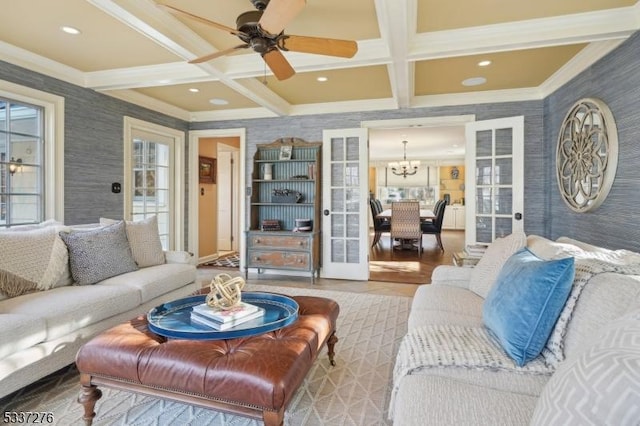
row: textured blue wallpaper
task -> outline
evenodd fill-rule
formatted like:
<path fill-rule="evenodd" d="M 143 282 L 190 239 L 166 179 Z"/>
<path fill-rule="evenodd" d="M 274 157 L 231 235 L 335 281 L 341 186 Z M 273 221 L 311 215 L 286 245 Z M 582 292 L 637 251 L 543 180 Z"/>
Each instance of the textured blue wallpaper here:
<path fill-rule="evenodd" d="M 546 202 L 548 209 L 544 216 L 548 217 L 546 232 L 552 237 L 567 236 L 611 248 L 624 248 L 640 252 L 640 227 L 639 223 L 640 205 L 640 74 L 640 33 L 636 33 L 619 47 L 547 98 L 544 105 L 545 138 L 544 142 L 545 160 L 545 174 L 551 178 Z M 555 151 L 558 134 L 562 120 L 573 103 L 584 97 L 601 98 L 611 109 L 618 129 L 619 147 L 619 158 L 615 181 L 605 202 L 593 212 L 578 214 L 571 211 L 560 197 L 555 177 Z"/>
<path fill-rule="evenodd" d="M 123 210 L 123 193 L 115 194 L 111 193 L 111 182 L 123 182 L 123 125 L 125 115 L 187 132 L 188 123 L 117 99 L 106 95 L 52 78 L 0 61 L 0 79 L 64 97 L 65 101 L 65 223 L 76 224 L 96 222 L 101 216 L 121 219 Z"/>

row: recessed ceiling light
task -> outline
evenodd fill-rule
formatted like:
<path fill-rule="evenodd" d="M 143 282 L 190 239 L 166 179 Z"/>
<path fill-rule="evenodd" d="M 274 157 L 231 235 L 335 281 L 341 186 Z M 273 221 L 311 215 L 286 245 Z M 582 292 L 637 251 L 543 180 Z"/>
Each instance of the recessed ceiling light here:
<path fill-rule="evenodd" d="M 485 67 L 491 64 L 493 62 L 489 60 L 483 60 L 478 63 L 478 66 L 483 67 Z"/>
<path fill-rule="evenodd" d="M 189 88 L 188 90 L 193 93 L 195 93 L 199 92 L 199 89 L 195 88 Z"/>
<path fill-rule="evenodd" d="M 77 35 L 81 33 L 81 31 L 76 28 L 69 26 L 61 26 L 60 29 L 64 32 L 68 34 Z"/>
<path fill-rule="evenodd" d="M 318 82 L 324 82 L 328 81 L 328 78 L 323 76 L 319 77 L 317 79 Z"/>
<path fill-rule="evenodd" d="M 214 105 L 225 105 L 229 104 L 229 101 L 219 98 L 214 98 L 209 100 L 209 102 Z"/>
<path fill-rule="evenodd" d="M 462 81 L 462 85 L 467 86 L 475 86 L 485 84 L 487 80 L 483 77 L 472 77 L 474 78 L 469 78 Z"/>

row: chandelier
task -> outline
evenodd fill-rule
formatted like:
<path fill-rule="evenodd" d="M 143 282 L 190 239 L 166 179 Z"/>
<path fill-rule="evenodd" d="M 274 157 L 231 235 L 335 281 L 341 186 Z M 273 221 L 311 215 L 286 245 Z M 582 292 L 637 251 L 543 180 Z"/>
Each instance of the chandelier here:
<path fill-rule="evenodd" d="M 420 161 L 407 161 L 406 154 L 406 146 L 409 141 L 402 141 L 404 148 L 404 154 L 403 161 L 397 162 L 391 162 L 387 165 L 391 169 L 393 174 L 405 177 L 416 174 L 419 166 L 420 166 Z"/>

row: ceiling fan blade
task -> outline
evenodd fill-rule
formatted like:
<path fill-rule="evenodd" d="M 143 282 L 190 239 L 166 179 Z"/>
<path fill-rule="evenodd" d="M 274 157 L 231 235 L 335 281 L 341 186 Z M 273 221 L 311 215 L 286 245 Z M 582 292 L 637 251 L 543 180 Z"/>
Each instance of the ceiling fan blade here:
<path fill-rule="evenodd" d="M 276 35 L 282 32 L 289 22 L 302 11 L 306 4 L 306 0 L 270 0 L 270 1 L 259 21 L 261 28 L 272 35 Z"/>
<path fill-rule="evenodd" d="M 187 62 L 191 64 L 195 64 L 204 62 L 232 53 L 236 51 L 244 48 L 248 48 L 250 46 L 247 44 L 244 44 L 216 52 L 196 58 Z"/>
<path fill-rule="evenodd" d="M 278 39 L 278 47 L 286 51 L 290 51 L 317 54 L 349 58 L 354 56 L 358 49 L 356 41 L 313 37 L 290 35 L 285 35 Z"/>
<path fill-rule="evenodd" d="M 235 35 L 244 35 L 244 33 L 234 28 L 221 24 L 209 20 L 192 14 L 183 10 L 167 5 L 162 4 L 158 4 L 158 6 L 172 13 L 184 16 L 192 19 L 198 22 L 217 28 Z"/>
<path fill-rule="evenodd" d="M 283 80 L 287 79 L 291 77 L 295 74 L 294 70 L 281 52 L 277 48 L 270 51 L 262 55 L 262 56 L 266 63 L 274 74 L 278 80 Z"/>

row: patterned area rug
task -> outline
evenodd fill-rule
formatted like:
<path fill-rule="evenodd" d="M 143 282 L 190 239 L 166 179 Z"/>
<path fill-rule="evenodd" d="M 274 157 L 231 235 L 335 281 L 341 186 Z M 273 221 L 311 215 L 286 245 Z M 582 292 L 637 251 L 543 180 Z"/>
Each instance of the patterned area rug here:
<path fill-rule="evenodd" d="M 285 426 L 314 425 L 388 425 L 387 412 L 391 389 L 392 368 L 401 339 L 406 333 L 411 299 L 406 297 L 387 296 L 248 284 L 245 290 L 278 292 L 291 295 L 312 295 L 332 298 L 340 304 L 340 314 L 337 325 L 336 366 L 330 367 L 324 348 L 288 407 L 285 416 Z M 179 403 L 103 388 L 103 396 L 97 403 L 94 425 L 167 425 L 220 425 L 259 426 L 262 422 Z M 68 367 L 0 401 L 0 411 L 51 411 L 54 416 L 54 424 L 65 425 L 83 424 L 81 406 L 76 400 L 79 392 L 78 373 L 74 367 Z"/>
<path fill-rule="evenodd" d="M 198 266 L 216 267 L 239 268 L 239 264 L 240 260 L 238 252 L 234 252 L 223 256 L 213 261 L 204 263 Z"/>

